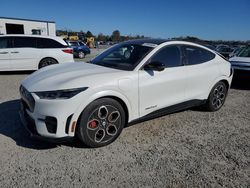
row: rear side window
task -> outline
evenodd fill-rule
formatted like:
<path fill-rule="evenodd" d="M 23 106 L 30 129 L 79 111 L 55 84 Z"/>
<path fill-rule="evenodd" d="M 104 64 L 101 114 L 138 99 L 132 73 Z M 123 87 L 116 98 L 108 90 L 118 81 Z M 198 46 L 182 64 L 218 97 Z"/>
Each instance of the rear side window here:
<path fill-rule="evenodd" d="M 79 46 L 77 42 L 70 42 L 70 45 L 73 46 Z"/>
<path fill-rule="evenodd" d="M 165 65 L 165 67 L 175 67 L 180 66 L 182 65 L 181 60 L 181 54 L 179 48 L 176 46 L 169 46 L 167 47 L 163 47 L 163 49 L 161 49 L 152 57 L 151 62 L 157 62 L 164 63 Z"/>
<path fill-rule="evenodd" d="M 67 46 L 60 43 L 52 39 L 42 38 L 37 38 L 37 47 L 40 48 L 63 48 L 67 47 Z"/>
<path fill-rule="evenodd" d="M 0 49 L 9 48 L 10 48 L 10 38 L 8 37 L 0 37 Z"/>
<path fill-rule="evenodd" d="M 206 62 L 207 62 L 215 58 L 215 54 L 209 51 L 198 47 L 185 45 L 183 48 L 185 56 L 185 64 L 192 65 L 200 64 Z"/>
<path fill-rule="evenodd" d="M 36 48 L 36 39 L 32 37 L 14 37 L 13 40 L 13 47 L 16 48 Z"/>

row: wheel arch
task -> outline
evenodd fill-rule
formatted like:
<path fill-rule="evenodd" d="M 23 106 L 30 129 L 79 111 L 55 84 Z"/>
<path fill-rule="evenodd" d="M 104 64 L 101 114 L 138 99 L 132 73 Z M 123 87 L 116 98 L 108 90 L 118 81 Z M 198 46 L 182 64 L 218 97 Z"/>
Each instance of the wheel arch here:
<path fill-rule="evenodd" d="M 210 93 L 212 89 L 215 85 L 217 83 L 221 81 L 225 83 L 227 87 L 228 90 L 230 88 L 231 80 L 229 77 L 225 76 L 221 76 L 219 77 L 213 81 L 211 85 L 209 87 L 208 93 L 206 97 L 207 98 L 208 98 Z"/>
<path fill-rule="evenodd" d="M 88 105 L 97 100 L 103 98 L 110 98 L 115 100 L 120 103 L 123 108 L 126 115 L 126 122 L 127 124 L 130 120 L 131 122 L 132 114 L 131 106 L 128 99 L 123 95 L 118 92 L 112 91 L 107 91 L 103 92 L 97 93 L 95 95 L 91 95 L 93 96 L 88 100 L 81 104 L 79 104 L 79 106 L 75 112 L 72 118 L 72 120 L 71 125 L 73 121 L 76 121 L 78 126 L 79 120 L 84 110 Z M 73 133 L 69 133 L 72 137 L 75 133 L 75 132 Z M 71 127 L 72 126 L 68 127 L 71 128 Z"/>
<path fill-rule="evenodd" d="M 56 61 L 57 63 L 58 64 L 59 64 L 58 60 L 56 58 L 48 56 L 49 57 L 44 57 L 39 61 L 38 66 L 37 68 L 40 69 L 40 63 L 45 59 L 52 59 Z"/>

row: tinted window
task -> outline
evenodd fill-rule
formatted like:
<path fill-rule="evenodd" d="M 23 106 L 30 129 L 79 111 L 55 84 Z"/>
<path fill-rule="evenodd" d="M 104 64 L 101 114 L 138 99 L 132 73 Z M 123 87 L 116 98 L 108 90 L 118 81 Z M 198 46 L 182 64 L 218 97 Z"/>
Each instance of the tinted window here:
<path fill-rule="evenodd" d="M 250 47 L 247 47 L 242 50 L 240 52 L 238 56 L 241 57 L 250 57 Z"/>
<path fill-rule="evenodd" d="M 16 48 L 26 48 L 24 47 L 28 48 L 26 47 L 36 48 L 36 39 L 32 37 L 14 37 L 13 40 L 14 38 L 13 43 L 13 47 Z"/>
<path fill-rule="evenodd" d="M 179 48 L 176 46 L 167 46 L 169 47 L 165 47 L 158 52 L 151 58 L 150 62 L 157 62 L 164 63 L 166 67 L 173 67 L 180 66 L 182 65 L 181 60 L 181 56 Z"/>
<path fill-rule="evenodd" d="M 144 46 L 140 44 L 125 44 L 121 43 L 110 48 L 92 60 L 91 63 L 98 65 L 117 69 L 126 70 L 133 70 L 148 53 L 153 49 L 152 47 Z"/>
<path fill-rule="evenodd" d="M 62 44 L 52 39 L 42 38 L 37 38 L 37 47 L 40 48 L 64 48 L 67 47 Z"/>
<path fill-rule="evenodd" d="M 9 42 L 10 44 L 9 39 L 10 38 L 4 37 L 0 37 L 0 49 L 7 48 L 8 48 L 10 47 Z"/>
<path fill-rule="evenodd" d="M 213 53 L 201 48 L 192 46 L 184 46 L 184 50 L 186 59 L 186 63 L 189 65 L 193 65 L 203 63 L 211 60 L 214 59 L 215 55 Z"/>
<path fill-rule="evenodd" d="M 70 46 L 78 46 L 78 43 L 76 42 L 70 42 Z"/>

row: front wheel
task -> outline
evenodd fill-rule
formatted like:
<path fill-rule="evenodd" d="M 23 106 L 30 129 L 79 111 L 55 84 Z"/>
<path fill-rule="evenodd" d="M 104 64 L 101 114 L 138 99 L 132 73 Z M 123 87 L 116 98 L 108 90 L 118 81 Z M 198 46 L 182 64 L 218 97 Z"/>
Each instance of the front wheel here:
<path fill-rule="evenodd" d="M 225 102 L 226 97 L 227 95 L 228 89 L 225 83 L 221 81 L 217 83 L 212 89 L 205 105 L 205 108 L 209 111 L 216 111 L 220 109 L 223 105 Z"/>
<path fill-rule="evenodd" d="M 123 108 L 120 103 L 113 99 L 109 98 L 103 98 L 95 101 L 90 104 L 86 108 L 83 112 L 79 120 L 77 128 L 77 134 L 80 140 L 85 144 L 90 147 L 99 147 L 107 145 L 113 142 L 120 134 L 125 124 L 125 113 Z"/>

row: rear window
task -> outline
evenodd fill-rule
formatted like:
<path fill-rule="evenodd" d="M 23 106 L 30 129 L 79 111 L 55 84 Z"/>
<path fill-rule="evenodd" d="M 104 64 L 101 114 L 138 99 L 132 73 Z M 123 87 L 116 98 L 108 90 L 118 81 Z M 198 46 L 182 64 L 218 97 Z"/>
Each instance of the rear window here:
<path fill-rule="evenodd" d="M 63 48 L 67 47 L 67 46 L 60 43 L 52 39 L 42 38 L 37 38 L 37 47 L 40 48 Z"/>
<path fill-rule="evenodd" d="M 16 48 L 26 48 L 30 47 L 31 48 L 36 48 L 36 39 L 32 37 L 14 37 L 13 40 L 13 47 Z"/>
<path fill-rule="evenodd" d="M 198 47 L 185 45 L 184 47 L 183 45 L 184 52 L 186 59 L 186 63 L 189 65 L 194 65 L 199 64 L 210 61 L 211 60 L 215 58 L 215 54 L 209 51 Z"/>

